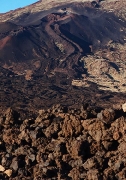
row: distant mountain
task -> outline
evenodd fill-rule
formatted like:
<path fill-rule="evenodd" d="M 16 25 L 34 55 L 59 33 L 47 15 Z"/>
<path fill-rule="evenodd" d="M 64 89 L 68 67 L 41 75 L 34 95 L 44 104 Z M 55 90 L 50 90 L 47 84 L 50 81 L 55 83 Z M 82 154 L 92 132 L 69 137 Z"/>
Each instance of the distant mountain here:
<path fill-rule="evenodd" d="M 123 0 L 119 1 L 111 0 L 101 1 L 103 0 L 95 1 L 85 0 L 79 1 L 75 0 L 49 1 L 51 0 L 45 1 L 43 0 L 26 7 L 0 15 L 0 67 L 13 73 L 9 76 L 14 85 L 14 91 L 8 89 L 8 93 L 14 93 L 18 94 L 17 88 L 14 81 L 18 81 L 24 83 L 40 84 L 41 78 L 45 80 L 46 85 L 50 91 L 50 83 L 55 84 L 60 88 L 66 89 L 66 85 L 72 88 L 82 88 L 80 91 L 85 94 L 85 88 L 90 89 L 95 84 L 94 88 L 96 92 L 104 91 L 109 94 L 115 92 L 117 97 L 120 97 L 120 93 L 126 93 L 125 89 L 126 87 L 126 77 L 125 70 L 126 66 L 125 62 L 126 54 L 126 18 L 125 14 L 126 4 Z M 61 97 L 57 95 L 54 96 L 57 102 L 61 98 L 64 102 L 68 94 L 67 91 L 65 97 L 61 92 Z M 36 90 L 37 92 L 38 101 L 41 101 L 43 90 Z M 31 91 L 32 96 L 28 95 L 28 102 L 35 98 L 35 94 Z M 19 92 L 20 91 L 24 93 L 26 90 L 21 83 Z M 4 83 L 6 81 L 8 85 L 8 78 L 7 76 L 0 80 Z M 20 99 L 21 103 L 25 104 L 27 93 L 23 95 L 24 102 Z M 6 96 L 6 90 L 1 89 L 2 96 Z M 53 98 L 53 94 L 52 96 L 46 94 L 44 97 Z M 54 89 L 54 91 L 58 92 L 61 90 Z M 99 98 L 101 97 L 102 93 L 100 93 Z M 72 98 L 76 99 L 73 94 Z M 5 102 L 3 97 L 2 103 Z M 38 91 L 42 91 L 39 95 Z M 5 76 L 3 72 L 2 77 Z M 95 100 L 92 101 L 96 104 Z M 16 99 L 14 103 L 16 105 Z M 10 104 L 13 104 L 12 100 Z"/>

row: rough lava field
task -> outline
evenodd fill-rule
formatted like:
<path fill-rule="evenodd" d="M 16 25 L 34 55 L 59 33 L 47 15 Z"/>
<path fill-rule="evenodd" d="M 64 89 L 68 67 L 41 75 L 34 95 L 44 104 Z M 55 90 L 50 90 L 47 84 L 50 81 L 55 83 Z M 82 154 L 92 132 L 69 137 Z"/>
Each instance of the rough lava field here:
<path fill-rule="evenodd" d="M 126 180 L 126 70 L 126 0 L 98 0 L 94 1 L 90 0 L 42 0 L 24 8 L 20 8 L 0 15 L 0 132 L 0 180 L 57 180 Z"/>

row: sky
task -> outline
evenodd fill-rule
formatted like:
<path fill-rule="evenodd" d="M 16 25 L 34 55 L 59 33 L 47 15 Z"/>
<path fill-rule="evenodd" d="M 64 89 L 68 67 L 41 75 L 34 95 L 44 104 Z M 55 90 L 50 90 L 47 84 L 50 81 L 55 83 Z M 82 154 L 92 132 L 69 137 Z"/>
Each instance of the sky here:
<path fill-rule="evenodd" d="M 26 6 L 38 1 L 39 0 L 0 0 L 0 13 L 4 13 L 9 11 L 12 10 L 22 7 Z"/>

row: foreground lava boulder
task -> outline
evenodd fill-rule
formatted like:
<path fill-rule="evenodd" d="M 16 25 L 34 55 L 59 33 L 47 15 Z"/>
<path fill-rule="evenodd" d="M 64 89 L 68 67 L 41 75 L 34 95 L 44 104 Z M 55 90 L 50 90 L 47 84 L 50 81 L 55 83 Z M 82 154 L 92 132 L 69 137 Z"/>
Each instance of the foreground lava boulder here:
<path fill-rule="evenodd" d="M 126 134 L 126 114 L 121 110 L 113 109 L 114 115 L 113 121 L 108 124 L 100 119 L 97 118 L 98 113 L 106 111 L 107 110 L 94 109 L 90 108 L 86 109 L 71 109 L 58 105 L 46 110 L 40 110 L 37 115 L 23 119 L 23 116 L 15 117 L 14 113 L 15 111 L 10 108 L 0 118 L 0 126 L 1 130 L 0 137 L 0 150 L 1 148 L 0 156 L 1 160 L 0 169 L 0 178 L 3 179 L 13 180 L 20 179 L 59 179 L 85 179 L 89 180 L 98 179 L 125 179 L 126 177 L 125 171 L 126 161 L 126 149 L 125 151 L 126 144 L 125 140 Z M 84 119 L 79 115 L 83 113 L 88 115 L 86 119 Z M 11 120 L 11 119 L 16 120 L 14 125 L 10 120 L 7 124 L 6 119 Z"/>

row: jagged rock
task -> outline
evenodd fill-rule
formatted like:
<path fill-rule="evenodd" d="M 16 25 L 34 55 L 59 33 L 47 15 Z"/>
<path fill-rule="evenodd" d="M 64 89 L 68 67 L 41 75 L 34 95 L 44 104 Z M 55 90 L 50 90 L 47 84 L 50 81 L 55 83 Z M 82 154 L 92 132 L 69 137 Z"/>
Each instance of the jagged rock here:
<path fill-rule="evenodd" d="M 57 135 L 59 130 L 60 130 L 60 124 L 56 123 L 51 124 L 49 127 L 47 127 L 45 132 L 44 133 L 46 137 L 50 137 L 54 135 Z"/>
<path fill-rule="evenodd" d="M 17 144 L 19 139 L 17 139 L 18 133 L 19 135 L 19 130 L 16 128 L 15 130 L 12 126 L 12 129 L 8 129 L 4 132 L 3 137 L 3 141 L 6 143 L 10 144 L 10 147 L 12 143 L 17 142 Z"/>
<path fill-rule="evenodd" d="M 76 159 L 72 160 L 69 161 L 69 164 L 72 168 L 81 167 L 83 166 L 83 158 L 81 156 Z"/>
<path fill-rule="evenodd" d="M 119 144 L 118 145 L 118 150 L 120 153 L 124 153 L 125 155 L 126 151 L 126 147 L 125 149 L 126 145 L 126 142 L 124 142 L 126 141 L 122 142 Z"/>
<path fill-rule="evenodd" d="M 74 116 L 72 115 L 68 116 L 70 115 L 66 115 L 64 121 L 62 128 L 62 132 L 65 137 L 67 137 L 75 135 L 81 134 L 82 130 L 82 126 L 80 120 Z"/>
<path fill-rule="evenodd" d="M 98 170 L 99 169 L 91 169 L 93 170 L 89 170 L 87 173 L 87 179 L 93 180 L 100 179 L 100 174 Z"/>
<path fill-rule="evenodd" d="M 28 159 L 32 161 L 33 162 L 34 162 L 36 158 L 35 155 L 36 154 L 29 154 L 28 157 Z"/>
<path fill-rule="evenodd" d="M 11 123 L 12 124 L 13 124 L 14 118 L 14 110 L 10 108 L 8 108 L 5 113 L 5 124 L 7 124 L 7 125 Z"/>
<path fill-rule="evenodd" d="M 113 135 L 113 139 L 115 140 L 119 140 L 121 137 L 125 137 L 126 133 L 125 134 L 126 128 L 126 119 L 123 117 L 121 117 L 117 119 L 111 124 L 110 132 L 111 131 Z"/>
<path fill-rule="evenodd" d="M 4 172 L 5 170 L 5 169 L 1 164 L 0 166 L 0 172 Z"/>
<path fill-rule="evenodd" d="M 73 168 L 68 175 L 70 177 L 73 179 L 80 180 L 80 176 L 81 174 L 78 168 Z"/>
<path fill-rule="evenodd" d="M 5 127 L 8 127 L 8 125 L 13 124 L 15 124 L 13 123 L 17 124 L 20 116 L 20 114 L 16 111 L 11 108 L 8 108 L 4 114 L 4 122 L 3 123 Z"/>
<path fill-rule="evenodd" d="M 16 156 L 15 158 L 13 158 L 12 162 L 10 167 L 15 171 L 17 171 L 18 167 L 18 161 Z"/>
<path fill-rule="evenodd" d="M 103 141 L 102 143 L 105 149 L 108 150 L 111 148 L 112 144 L 112 142 L 110 141 Z"/>
<path fill-rule="evenodd" d="M 125 180 L 126 178 L 126 168 L 123 168 L 121 172 L 120 170 L 119 174 L 118 172 L 115 177 L 119 180 Z"/>
<path fill-rule="evenodd" d="M 89 158 L 83 165 L 84 169 L 87 170 L 94 168 L 96 168 L 97 163 L 95 158 L 93 157 L 94 158 Z"/>
<path fill-rule="evenodd" d="M 115 115 L 115 111 L 112 109 L 106 109 L 104 110 L 103 110 L 99 113 L 97 114 L 97 118 L 107 124 L 110 124 L 114 119 Z"/>
<path fill-rule="evenodd" d="M 93 154 L 100 156 L 98 157 L 103 157 L 105 155 L 105 151 L 103 147 L 99 141 L 98 142 L 96 141 L 92 141 L 90 145 L 90 154 L 93 155 L 95 155 Z"/>
<path fill-rule="evenodd" d="M 83 149 L 83 141 L 75 140 L 68 142 L 66 145 L 67 150 L 71 156 L 72 157 L 75 159 L 76 158 L 81 155 L 82 155 Z"/>
<path fill-rule="evenodd" d="M 104 177 L 103 175 L 104 179 L 103 177 L 104 180 L 109 179 L 115 179 L 115 174 L 113 169 L 109 167 L 110 168 L 106 168 L 104 171 Z"/>
<path fill-rule="evenodd" d="M 87 130 L 91 137 L 98 142 L 101 140 L 105 131 L 105 127 L 103 122 L 96 120 L 98 119 L 94 119 L 92 120 L 86 120 L 82 122 L 82 127 L 83 125 L 84 130 Z"/>
<path fill-rule="evenodd" d="M 81 119 L 87 119 L 88 115 L 87 111 L 81 111 L 80 116 Z"/>
<path fill-rule="evenodd" d="M 126 104 L 125 102 L 122 106 L 123 111 L 126 112 Z"/>
<path fill-rule="evenodd" d="M 9 177 L 12 175 L 12 171 L 13 170 L 9 169 L 3 172 Z"/>
<path fill-rule="evenodd" d="M 121 134 L 117 131 L 113 133 L 113 138 L 114 140 L 118 140 L 121 136 Z"/>

